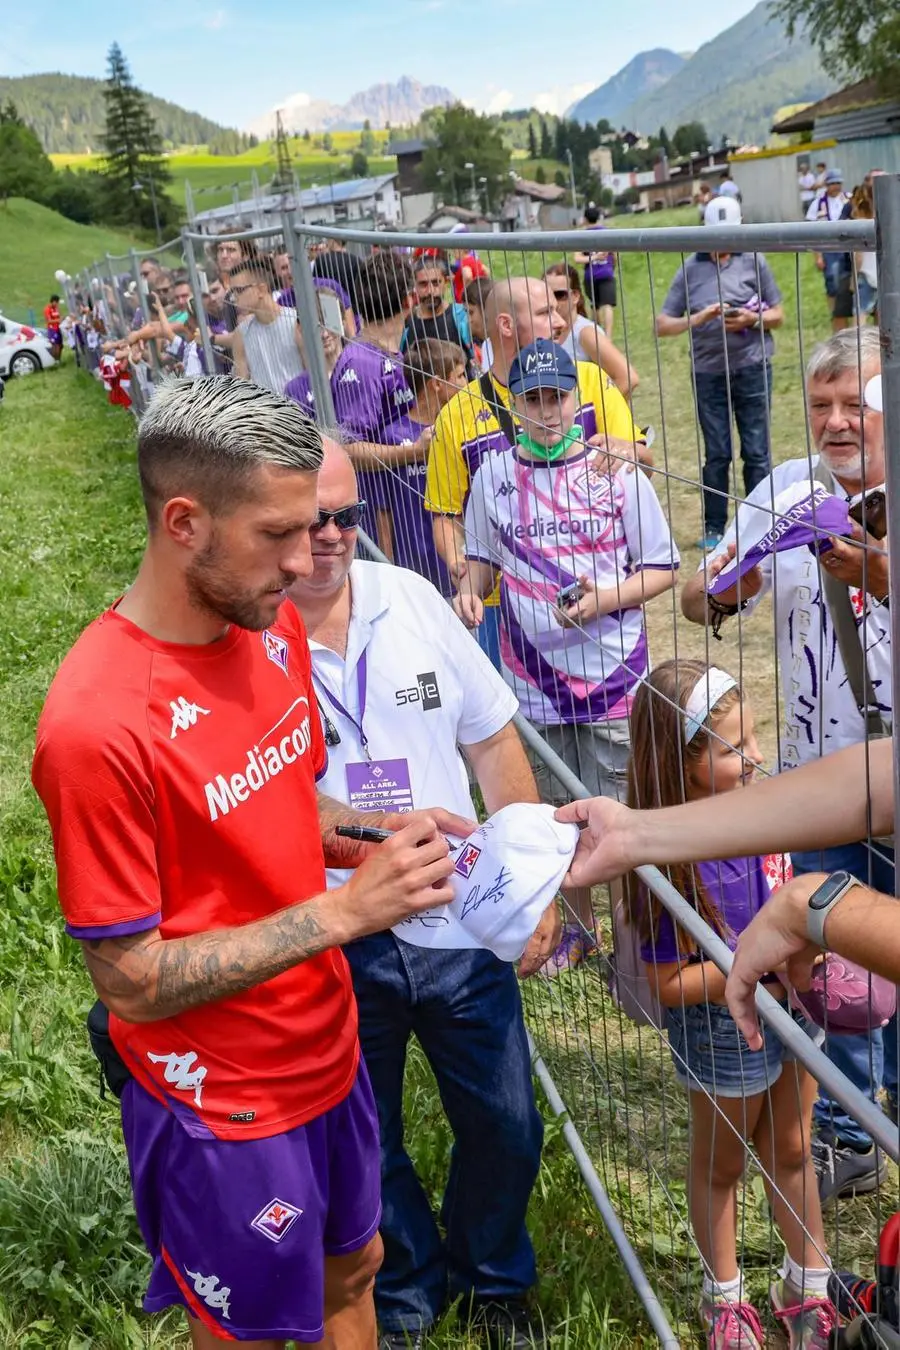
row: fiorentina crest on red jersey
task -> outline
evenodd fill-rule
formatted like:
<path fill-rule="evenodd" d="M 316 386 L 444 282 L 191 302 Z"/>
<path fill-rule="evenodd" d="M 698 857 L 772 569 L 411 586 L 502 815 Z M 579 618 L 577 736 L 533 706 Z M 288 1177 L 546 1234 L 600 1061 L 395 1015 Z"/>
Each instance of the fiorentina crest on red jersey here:
<path fill-rule="evenodd" d="M 286 640 L 274 634 L 267 629 L 262 634 L 263 643 L 269 660 L 279 666 L 287 676 L 288 673 L 288 657 L 289 649 Z"/>
<path fill-rule="evenodd" d="M 274 1242 L 280 1242 L 303 1212 L 303 1210 L 279 1199 L 275 1199 L 255 1217 L 250 1226 Z"/>

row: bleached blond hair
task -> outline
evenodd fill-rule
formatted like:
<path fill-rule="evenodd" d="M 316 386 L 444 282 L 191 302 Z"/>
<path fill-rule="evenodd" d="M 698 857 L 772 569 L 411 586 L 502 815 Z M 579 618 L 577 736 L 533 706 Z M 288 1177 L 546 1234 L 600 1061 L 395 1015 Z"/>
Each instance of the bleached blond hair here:
<path fill-rule="evenodd" d="M 225 513 L 253 495 L 253 477 L 260 468 L 268 466 L 314 473 L 321 467 L 323 453 L 321 432 L 296 402 L 248 381 L 219 376 L 207 376 L 190 380 L 166 379 L 160 386 L 140 421 L 138 436 L 138 466 L 141 485 L 151 529 L 163 504 L 174 496 L 191 496 L 202 502 L 212 515 Z"/>

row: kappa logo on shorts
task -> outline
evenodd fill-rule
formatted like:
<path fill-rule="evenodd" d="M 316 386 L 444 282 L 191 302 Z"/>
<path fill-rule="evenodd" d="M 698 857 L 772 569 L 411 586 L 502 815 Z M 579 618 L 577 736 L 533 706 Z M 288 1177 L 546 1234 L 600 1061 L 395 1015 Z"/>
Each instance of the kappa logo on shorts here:
<path fill-rule="evenodd" d="M 481 849 L 474 845 L 468 845 L 461 854 L 454 867 L 455 872 L 467 879 L 469 878 L 480 855 Z"/>
<path fill-rule="evenodd" d="M 218 1276 L 213 1275 L 205 1276 L 197 1272 L 192 1272 L 185 1267 L 185 1272 L 193 1282 L 194 1291 L 208 1307 L 220 1313 L 224 1319 L 230 1320 L 230 1303 L 231 1289 L 227 1286 L 219 1286 Z"/>
<path fill-rule="evenodd" d="M 284 673 L 288 675 L 288 659 L 289 649 L 286 640 L 274 634 L 267 629 L 262 632 L 262 638 L 268 659 L 281 668 Z"/>
<path fill-rule="evenodd" d="M 275 1199 L 255 1217 L 250 1226 L 273 1242 L 280 1242 L 287 1234 L 296 1221 L 302 1215 L 303 1210 L 279 1199 Z"/>

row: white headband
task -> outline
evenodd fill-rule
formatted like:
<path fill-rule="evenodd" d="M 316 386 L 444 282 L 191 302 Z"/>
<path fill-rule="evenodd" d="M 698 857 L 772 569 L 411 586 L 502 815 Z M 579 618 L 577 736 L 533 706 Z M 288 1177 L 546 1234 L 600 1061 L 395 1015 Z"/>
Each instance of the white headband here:
<path fill-rule="evenodd" d="M 685 744 L 689 745 L 709 717 L 713 707 L 731 690 L 737 688 L 737 681 L 729 674 L 716 667 L 710 667 L 698 680 L 687 700 L 684 711 L 685 733 Z"/>

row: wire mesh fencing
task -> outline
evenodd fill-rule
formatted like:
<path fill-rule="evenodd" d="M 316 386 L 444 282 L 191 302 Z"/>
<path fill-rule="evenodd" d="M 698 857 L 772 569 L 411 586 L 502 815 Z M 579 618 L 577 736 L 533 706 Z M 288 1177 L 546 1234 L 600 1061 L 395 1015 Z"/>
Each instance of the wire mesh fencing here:
<path fill-rule="evenodd" d="M 186 230 L 175 249 L 182 296 L 151 297 L 148 259 L 111 260 L 76 281 L 140 371 L 141 398 L 166 371 L 244 376 L 293 397 L 324 426 L 338 427 L 358 470 L 366 536 L 385 558 L 431 579 L 512 685 L 543 800 L 605 794 L 644 808 L 711 796 L 891 731 L 893 682 L 884 423 L 896 422 L 898 371 L 882 361 L 880 337 L 896 322 L 894 291 L 873 288 L 900 236 L 887 206 L 876 256 L 874 222 L 566 232 L 541 235 L 385 235 L 282 226 L 211 238 Z M 576 1156 L 627 1266 L 654 1334 L 665 1344 L 691 1344 L 719 1316 L 737 1316 L 761 1344 L 773 1317 L 793 1315 L 827 1337 L 829 1270 L 871 1271 L 882 1225 L 897 1206 L 897 1017 L 882 1017 L 875 989 L 857 974 L 853 1011 L 840 965 L 823 962 L 819 1002 L 802 1007 L 775 971 L 758 996 L 767 1031 L 764 1051 L 749 1052 L 723 1007 L 724 976 L 737 935 L 787 875 L 844 868 L 894 894 L 893 841 L 866 837 L 838 853 L 742 857 L 638 874 L 564 899 L 563 943 L 523 995 L 543 1081 L 568 1113 Z"/>

